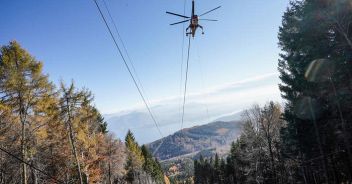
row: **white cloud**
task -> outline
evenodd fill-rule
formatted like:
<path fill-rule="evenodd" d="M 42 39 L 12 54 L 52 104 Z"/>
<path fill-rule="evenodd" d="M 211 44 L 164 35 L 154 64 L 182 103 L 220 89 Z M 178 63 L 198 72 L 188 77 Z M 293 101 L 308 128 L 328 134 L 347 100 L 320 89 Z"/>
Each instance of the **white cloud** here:
<path fill-rule="evenodd" d="M 187 101 L 192 102 L 196 102 L 195 99 L 203 99 L 208 98 L 212 99 L 213 96 L 217 96 L 219 98 L 223 92 L 236 88 L 240 91 L 241 90 L 241 86 L 248 84 L 262 81 L 266 80 L 271 79 L 273 80 L 271 92 L 278 92 L 277 89 L 272 89 L 278 86 L 276 82 L 278 81 L 274 78 L 278 78 L 278 72 L 272 72 L 274 73 L 269 73 L 256 76 L 241 80 L 212 87 L 206 89 L 201 92 L 195 92 L 187 94 Z M 179 103 L 179 101 L 181 97 L 179 96 L 172 96 L 164 98 L 150 100 L 149 103 L 150 106 L 154 106 L 166 104 L 172 104 Z M 119 112 L 127 112 L 132 110 L 136 110 L 141 108 L 145 108 L 145 105 L 142 103 L 141 103 L 134 105 L 134 106 Z M 242 95 L 242 96 L 246 94 L 246 92 L 242 92 L 244 93 L 239 93 L 238 95 Z M 263 86 L 260 86 L 256 89 L 258 90 Z M 247 94 L 248 97 L 251 97 L 250 94 Z M 251 87 L 255 87 L 257 86 L 253 86 Z M 236 91 L 231 91 L 234 92 Z M 208 101 L 211 102 L 213 101 Z"/>
<path fill-rule="evenodd" d="M 276 101 L 281 101 L 280 93 L 278 87 L 278 73 L 270 73 L 256 76 L 242 80 L 213 87 L 201 92 L 194 92 L 187 95 L 185 110 L 185 119 L 184 126 L 185 128 L 201 124 L 207 123 L 220 117 L 227 116 L 244 109 L 255 103 L 263 104 L 271 100 Z M 155 130 L 154 124 L 146 110 L 144 104 L 138 104 L 134 107 L 129 109 L 105 116 L 109 123 L 111 130 L 119 132 L 124 135 L 128 128 L 136 132 L 136 138 L 145 143 L 159 138 L 158 134 Z M 162 130 L 167 135 L 180 129 L 180 97 L 173 96 L 167 98 L 151 100 L 150 106 Z"/>

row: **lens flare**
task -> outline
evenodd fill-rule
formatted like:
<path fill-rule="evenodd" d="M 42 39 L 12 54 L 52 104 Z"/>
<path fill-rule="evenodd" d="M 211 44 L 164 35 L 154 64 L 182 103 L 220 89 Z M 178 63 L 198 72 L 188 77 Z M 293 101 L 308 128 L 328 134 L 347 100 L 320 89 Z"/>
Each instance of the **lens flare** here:
<path fill-rule="evenodd" d="M 334 71 L 334 62 L 328 59 L 315 59 L 317 60 L 313 60 L 308 67 L 305 73 L 305 78 L 310 82 L 323 82 L 327 81 L 331 78 Z"/>

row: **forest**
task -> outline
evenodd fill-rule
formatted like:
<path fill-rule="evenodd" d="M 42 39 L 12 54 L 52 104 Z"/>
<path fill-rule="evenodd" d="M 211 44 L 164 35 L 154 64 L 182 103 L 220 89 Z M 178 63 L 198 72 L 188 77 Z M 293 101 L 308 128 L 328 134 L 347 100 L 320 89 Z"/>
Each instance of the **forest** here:
<path fill-rule="evenodd" d="M 352 4 L 350 0 L 306 0 L 304 1 L 292 1 L 284 14 L 278 37 L 281 50 L 278 66 L 281 82 L 279 87 L 285 102 L 283 106 L 271 102 L 262 107 L 256 105 L 246 111 L 243 115 L 243 126 L 241 136 L 232 144 L 230 154 L 225 158 L 201 158 L 194 163 L 195 172 L 194 183 L 275 183 L 279 184 L 290 183 L 352 183 L 351 127 L 352 119 L 352 82 L 351 78 L 352 60 L 352 27 Z"/>
<path fill-rule="evenodd" d="M 128 131 L 123 141 L 116 138 L 114 134 L 108 130 L 106 122 L 94 103 L 94 97 L 91 91 L 85 88 L 77 88 L 73 81 L 68 84 L 62 81 L 55 85 L 43 71 L 43 62 L 37 60 L 16 41 L 12 41 L 0 47 L 0 184 L 44 184 L 48 183 L 77 184 L 97 183 L 108 184 L 155 184 L 184 183 L 207 184 L 240 184 L 244 183 L 279 184 L 295 183 L 314 184 L 330 184 L 352 183 L 352 66 L 352 0 L 292 0 L 282 18 L 282 23 L 278 32 L 278 45 L 281 50 L 277 63 L 280 80 L 279 88 L 284 103 L 270 101 L 263 105 L 253 105 L 242 113 L 241 132 L 237 139 L 233 141 L 230 151 L 224 156 L 216 155 L 212 157 L 201 156 L 193 162 L 194 175 L 185 181 L 170 180 L 165 174 L 159 161 L 148 149 L 148 145 L 139 145 L 132 132 Z"/>
<path fill-rule="evenodd" d="M 56 87 L 43 72 L 43 64 L 38 61 L 19 45 L 15 40 L 6 45 L 1 47 L 0 56 L 0 184 L 20 183 L 24 184 L 59 183 L 67 184 L 72 183 L 151 183 L 164 183 L 164 175 L 158 161 L 153 158 L 146 146 L 139 146 L 134 137 L 132 132 L 128 131 L 124 143 L 116 138 L 113 134 L 108 132 L 107 125 L 103 117 L 94 105 L 93 96 L 89 90 L 76 88 L 73 82 L 67 86 L 61 81 L 60 87 Z"/>

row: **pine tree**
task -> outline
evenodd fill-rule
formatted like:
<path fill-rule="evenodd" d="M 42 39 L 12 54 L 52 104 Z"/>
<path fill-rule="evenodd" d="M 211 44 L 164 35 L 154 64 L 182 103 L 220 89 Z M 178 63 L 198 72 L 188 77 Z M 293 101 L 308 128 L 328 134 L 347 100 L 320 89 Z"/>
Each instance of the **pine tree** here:
<path fill-rule="evenodd" d="M 349 25 L 352 20 L 351 6 L 349 0 L 334 0 L 330 1 L 320 0 L 308 0 L 292 2 L 289 9 L 285 12 L 279 34 L 279 44 L 282 50 L 279 62 L 279 69 L 281 82 L 280 89 L 286 101 L 284 117 L 288 124 L 282 132 L 284 142 L 286 159 L 291 158 L 302 161 L 303 165 L 295 171 L 300 181 L 311 182 L 340 183 L 347 180 L 351 181 L 351 165 L 352 161 L 350 137 L 351 124 L 347 123 L 352 119 L 350 115 L 351 93 L 350 87 L 352 54 L 351 39 L 351 29 Z M 318 182 L 311 176 L 318 171 L 320 180 Z M 339 173 L 338 176 L 332 173 Z M 312 162 L 315 164 L 307 164 Z"/>
<path fill-rule="evenodd" d="M 60 106 L 62 119 L 63 119 L 67 128 L 68 132 L 68 138 L 70 143 L 76 166 L 77 170 L 78 178 L 80 183 L 83 184 L 83 177 L 81 169 L 81 164 L 79 159 L 77 145 L 76 145 L 78 133 L 75 129 L 75 126 L 79 123 L 79 119 L 76 117 L 79 117 L 80 109 L 81 105 L 86 102 L 86 101 L 89 96 L 90 95 L 86 92 L 88 91 L 76 91 L 75 87 L 73 83 L 68 87 L 66 87 L 62 82 L 61 84 L 62 96 L 60 100 Z"/>
<path fill-rule="evenodd" d="M 164 175 L 160 164 L 156 159 L 155 161 L 153 157 L 151 154 L 148 149 L 144 144 L 141 148 L 144 159 L 143 168 L 143 170 L 151 176 L 156 183 L 164 183 Z"/>
<path fill-rule="evenodd" d="M 126 168 L 127 174 L 127 181 L 129 181 L 131 183 L 135 180 L 142 170 L 143 165 L 144 161 L 144 158 L 142 154 L 142 151 L 139 146 L 134 137 L 133 133 L 129 130 L 125 138 L 125 143 L 127 151 L 127 160 L 125 168 Z"/>
<path fill-rule="evenodd" d="M 40 113 L 44 109 L 38 109 L 38 104 L 46 104 L 44 101 L 48 99 L 53 89 L 52 84 L 48 81 L 47 76 L 42 73 L 42 63 L 36 60 L 15 41 L 13 41 L 7 46 L 1 47 L 0 64 L 0 95 L 1 102 L 9 108 L 10 108 L 13 114 L 18 117 L 18 121 L 21 125 L 21 158 L 26 161 L 31 161 L 32 159 L 30 155 L 28 155 L 32 145 L 28 142 L 28 137 L 31 133 L 30 129 L 39 125 L 35 122 L 31 122 L 36 114 Z M 22 183 L 27 184 L 28 180 L 27 166 L 22 162 Z"/>
<path fill-rule="evenodd" d="M 220 163 L 220 182 L 221 184 L 225 184 L 229 183 L 229 181 L 227 175 L 226 176 L 227 171 L 226 162 L 224 158 L 221 158 Z"/>
<path fill-rule="evenodd" d="M 220 172 L 221 174 L 220 167 L 220 159 L 217 153 L 216 152 L 214 159 L 214 165 L 212 166 L 213 170 L 213 183 L 219 183 L 220 179 Z"/>

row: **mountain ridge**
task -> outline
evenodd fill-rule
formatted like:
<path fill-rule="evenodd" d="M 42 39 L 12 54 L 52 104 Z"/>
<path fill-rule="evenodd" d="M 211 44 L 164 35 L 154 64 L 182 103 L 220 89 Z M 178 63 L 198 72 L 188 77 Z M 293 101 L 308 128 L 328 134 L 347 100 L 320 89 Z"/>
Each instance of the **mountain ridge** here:
<path fill-rule="evenodd" d="M 160 139 L 148 144 L 147 145 L 151 151 L 158 159 L 163 160 L 168 160 L 177 157 L 181 157 L 186 155 L 190 156 L 194 155 L 195 156 L 200 152 L 206 152 L 214 150 L 228 150 L 231 143 L 236 139 L 240 132 L 240 126 L 241 124 L 239 120 L 233 121 L 217 121 L 202 125 L 195 126 L 178 131 L 162 139 Z"/>
<path fill-rule="evenodd" d="M 131 130 L 135 134 L 136 138 L 141 144 L 145 144 L 150 143 L 156 140 L 160 139 L 160 135 L 159 135 L 154 123 L 147 112 L 144 110 L 133 110 L 129 111 L 123 111 L 115 113 L 109 114 L 104 114 L 104 117 L 108 123 L 108 129 L 113 131 L 122 141 L 128 130 Z M 192 127 L 198 125 L 204 125 L 210 122 L 221 121 L 226 121 L 239 120 L 240 118 L 241 111 L 223 112 L 219 112 L 215 113 L 213 110 L 213 114 L 209 114 L 209 118 L 205 119 L 204 116 L 198 115 L 202 112 L 188 114 L 187 119 L 188 121 L 185 122 L 184 127 Z M 153 112 L 160 115 L 156 117 L 158 121 L 158 125 L 164 135 L 170 135 L 176 133 L 180 128 L 180 124 L 179 115 L 178 111 L 168 106 L 169 110 L 163 111 L 159 111 Z M 198 109 L 203 106 L 199 104 L 196 108 Z M 154 110 L 159 110 L 161 109 L 156 109 L 153 107 Z M 170 113 L 170 111 L 174 113 Z"/>

